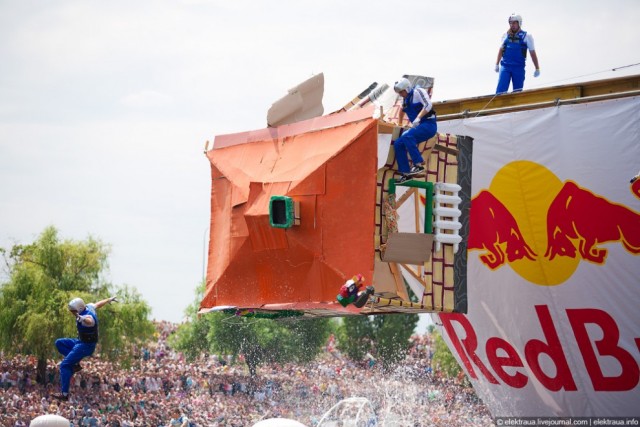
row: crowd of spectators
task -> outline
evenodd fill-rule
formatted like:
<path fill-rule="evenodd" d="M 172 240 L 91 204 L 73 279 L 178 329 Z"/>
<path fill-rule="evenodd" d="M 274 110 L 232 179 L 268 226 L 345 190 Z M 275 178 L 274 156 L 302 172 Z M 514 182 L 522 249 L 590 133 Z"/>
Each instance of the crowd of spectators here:
<path fill-rule="evenodd" d="M 384 372 L 372 358 L 361 364 L 355 364 L 345 359 L 331 346 L 313 363 L 305 365 L 292 364 L 261 366 L 255 378 L 251 378 L 243 362 L 234 364 L 227 358 L 216 356 L 204 356 L 195 362 L 187 363 L 181 354 L 170 349 L 165 341 L 177 326 L 164 322 L 158 324 L 157 340 L 152 346 L 140 350 L 139 357 L 131 368 L 123 369 L 97 355 L 82 361 L 83 369 L 73 376 L 69 401 L 56 401 L 51 395 L 58 390 L 59 379 L 56 361 L 50 360 L 44 384 L 36 383 L 36 360 L 29 357 L 3 358 L 0 376 L 0 418 L 2 426 L 13 427 L 28 426 L 31 420 L 42 414 L 57 414 L 69 419 L 73 426 L 102 426 L 115 427 L 188 425 L 193 426 L 250 426 L 261 419 L 278 417 L 291 418 L 310 426 L 316 425 L 324 413 L 337 402 L 346 397 L 365 397 L 372 403 L 381 426 L 393 420 L 396 426 L 483 426 L 492 425 L 489 413 L 470 387 L 457 379 L 445 379 L 431 368 L 431 343 L 428 335 L 412 337 L 412 347 L 404 363 L 394 372 Z"/>

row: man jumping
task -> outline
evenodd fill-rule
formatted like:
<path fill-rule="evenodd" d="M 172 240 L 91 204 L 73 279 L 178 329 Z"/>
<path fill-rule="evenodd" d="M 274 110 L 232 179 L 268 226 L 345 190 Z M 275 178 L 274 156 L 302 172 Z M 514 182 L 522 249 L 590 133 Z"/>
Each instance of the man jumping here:
<path fill-rule="evenodd" d="M 95 303 L 85 304 L 81 298 L 75 298 L 69 302 L 68 308 L 71 313 L 76 319 L 76 324 L 78 332 L 78 338 L 61 338 L 56 340 L 55 344 L 59 352 L 65 357 L 60 364 L 60 371 L 61 393 L 54 394 L 53 397 L 60 400 L 68 400 L 70 382 L 72 375 L 83 368 L 78 364 L 82 359 L 91 355 L 94 353 L 98 340 L 98 319 L 96 310 L 109 303 L 117 301 L 115 296 Z"/>

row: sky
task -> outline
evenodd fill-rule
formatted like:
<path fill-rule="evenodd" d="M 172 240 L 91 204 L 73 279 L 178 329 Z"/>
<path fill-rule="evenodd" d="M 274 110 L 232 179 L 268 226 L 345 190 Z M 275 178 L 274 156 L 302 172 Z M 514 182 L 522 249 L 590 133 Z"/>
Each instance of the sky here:
<path fill-rule="evenodd" d="M 435 77 L 433 102 L 492 94 L 498 81 L 494 67 L 501 35 L 508 29 L 507 18 L 513 11 L 523 16 L 523 29 L 533 35 L 541 69 L 540 77 L 533 79 L 533 64 L 528 60 L 525 90 L 640 73 L 640 66 L 612 69 L 640 63 L 640 2 L 636 0 L 576 1 L 411 1 L 401 4 L 369 0 L 312 1 L 124 0 L 0 0 L 0 248 L 34 241 L 47 225 L 56 226 L 62 239 L 98 238 L 111 247 L 106 280 L 114 284 L 134 286 L 153 309 L 152 318 L 177 322 L 183 318 L 185 308 L 195 300 L 195 289 L 203 278 L 209 219 L 210 167 L 202 148 L 217 135 L 265 128 L 267 109 L 293 86 L 322 71 L 325 77 L 324 113 L 337 110 L 373 82 L 392 84 L 405 73 Z"/>

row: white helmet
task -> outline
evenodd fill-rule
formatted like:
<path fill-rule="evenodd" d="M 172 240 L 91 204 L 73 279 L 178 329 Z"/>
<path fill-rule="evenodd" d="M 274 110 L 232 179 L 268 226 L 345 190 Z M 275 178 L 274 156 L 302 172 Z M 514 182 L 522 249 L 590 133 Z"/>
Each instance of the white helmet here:
<path fill-rule="evenodd" d="M 69 302 L 68 307 L 69 310 L 74 311 L 80 313 L 85 310 L 86 306 L 85 302 L 80 298 L 75 298 Z"/>
<path fill-rule="evenodd" d="M 518 22 L 520 27 L 522 26 L 522 17 L 519 15 L 515 13 L 514 13 L 509 16 L 508 21 L 510 23 L 516 21 Z"/>
<path fill-rule="evenodd" d="M 347 288 L 351 291 L 355 290 L 356 286 L 355 280 L 349 279 L 345 284 Z"/>
<path fill-rule="evenodd" d="M 412 86 L 410 81 L 406 78 L 402 78 L 394 84 L 394 90 L 397 94 L 403 90 L 409 91 L 411 87 Z"/>

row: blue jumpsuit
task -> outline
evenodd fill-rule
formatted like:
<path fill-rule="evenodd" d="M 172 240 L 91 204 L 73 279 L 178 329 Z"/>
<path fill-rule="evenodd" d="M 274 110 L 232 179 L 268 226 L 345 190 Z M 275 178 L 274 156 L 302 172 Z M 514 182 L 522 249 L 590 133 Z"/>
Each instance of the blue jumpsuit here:
<path fill-rule="evenodd" d="M 517 92 L 521 91 L 524 84 L 524 68 L 527 57 L 527 32 L 521 30 L 514 34 L 508 33 L 502 45 L 502 58 L 500 61 L 500 73 L 498 77 L 498 86 L 496 89 L 496 94 L 501 93 L 506 93 L 509 89 L 509 82 L 513 83 L 513 91 Z"/>
<path fill-rule="evenodd" d="M 406 174 L 410 170 L 407 153 L 411 156 L 412 161 L 414 165 L 425 162 L 417 146 L 420 142 L 425 141 L 433 137 L 437 131 L 436 115 L 434 114 L 429 117 L 424 116 L 418 125 L 404 132 L 394 143 L 394 148 L 398 165 L 399 172 Z M 413 96 L 415 89 L 411 89 L 403 102 L 402 110 L 407 116 L 409 121 L 413 122 L 425 105 L 420 102 L 413 103 Z"/>
<path fill-rule="evenodd" d="M 68 393 L 70 384 L 70 380 L 73 374 L 73 366 L 77 364 L 84 358 L 93 354 L 97 345 L 98 333 L 98 320 L 94 304 L 88 304 L 83 312 L 79 313 L 80 316 L 90 315 L 94 318 L 95 325 L 90 327 L 85 326 L 76 320 L 76 324 L 79 338 L 61 338 L 56 340 L 55 344 L 59 352 L 65 357 L 60 365 L 60 371 L 61 389 L 62 393 Z"/>
<path fill-rule="evenodd" d="M 510 82 L 512 83 L 514 93 L 522 90 L 525 78 L 525 66 L 528 47 L 526 41 L 527 32 L 521 30 L 514 34 L 508 33 L 502 47 L 503 51 L 501 61 L 498 85 L 496 90 L 496 94 L 504 93 L 508 91 Z"/>

